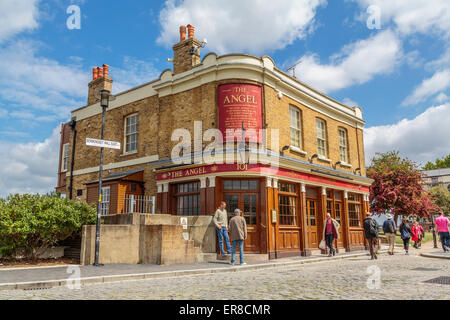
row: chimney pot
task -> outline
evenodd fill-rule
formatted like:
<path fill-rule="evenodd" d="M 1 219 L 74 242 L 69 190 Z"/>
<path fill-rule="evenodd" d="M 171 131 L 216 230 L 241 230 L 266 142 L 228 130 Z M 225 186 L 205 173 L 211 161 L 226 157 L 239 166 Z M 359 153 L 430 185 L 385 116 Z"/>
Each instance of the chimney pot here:
<path fill-rule="evenodd" d="M 98 78 L 104 77 L 103 76 L 103 71 L 101 67 L 97 67 Z"/>
<path fill-rule="evenodd" d="M 109 65 L 103 64 L 103 75 L 105 78 L 109 76 Z"/>
<path fill-rule="evenodd" d="M 194 33 L 195 27 L 189 24 L 187 26 L 188 32 L 188 36 L 189 40 L 190 38 L 194 38 Z"/>
<path fill-rule="evenodd" d="M 98 77 L 98 72 L 97 68 L 94 67 L 93 70 L 93 80 L 97 79 Z"/>
<path fill-rule="evenodd" d="M 180 26 L 180 42 L 184 41 L 186 38 L 186 26 Z"/>

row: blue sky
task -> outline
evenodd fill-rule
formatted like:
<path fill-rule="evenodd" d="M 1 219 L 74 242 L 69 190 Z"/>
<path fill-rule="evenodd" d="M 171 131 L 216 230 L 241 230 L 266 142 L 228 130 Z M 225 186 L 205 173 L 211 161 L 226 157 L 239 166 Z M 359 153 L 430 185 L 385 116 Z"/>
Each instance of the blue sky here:
<path fill-rule="evenodd" d="M 165 59 L 172 56 L 171 45 L 178 41 L 178 26 L 190 23 L 196 26 L 196 38 L 209 40 L 201 55 L 213 51 L 220 54 L 239 52 L 271 56 L 283 70 L 300 61 L 296 68 L 296 76 L 302 81 L 349 105 L 361 105 L 366 122 L 365 143 L 367 159 L 379 151 L 400 150 L 401 154 L 421 163 L 450 154 L 450 45 L 450 2 L 446 0 L 296 0 L 240 0 L 215 1 L 207 0 L 162 1 L 50 0 L 1 0 L 0 5 L 0 196 L 12 192 L 45 192 L 51 190 L 56 182 L 59 125 L 70 118 L 70 110 L 85 105 L 92 66 L 111 65 L 110 74 L 115 81 L 113 88 L 116 93 L 157 78 L 164 69 L 172 66 Z M 78 5 L 81 11 L 81 29 L 68 30 L 66 21 L 70 15 L 65 12 L 70 5 Z M 366 21 L 370 19 L 369 6 L 378 10 L 381 29 L 368 29 Z"/>

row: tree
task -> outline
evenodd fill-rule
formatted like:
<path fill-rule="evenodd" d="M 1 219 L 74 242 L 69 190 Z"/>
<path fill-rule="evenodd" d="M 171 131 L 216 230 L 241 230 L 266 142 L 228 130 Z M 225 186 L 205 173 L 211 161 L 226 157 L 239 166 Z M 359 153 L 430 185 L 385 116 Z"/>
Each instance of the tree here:
<path fill-rule="evenodd" d="M 49 248 L 58 242 L 80 232 L 82 225 L 95 223 L 96 214 L 95 209 L 85 203 L 65 199 L 56 194 L 46 195 L 17 195 L 9 195 L 6 199 L 0 199 L 0 251 L 2 255 L 11 257 L 21 255 L 27 258 L 35 259 Z"/>
<path fill-rule="evenodd" d="M 440 186 L 436 186 L 430 190 L 430 194 L 433 196 L 433 200 L 435 204 L 441 208 L 446 216 L 450 216 L 450 191 L 449 191 L 444 188 Z"/>
<path fill-rule="evenodd" d="M 423 167 L 423 170 L 433 170 L 437 169 L 450 168 L 450 153 L 449 155 L 441 159 L 436 159 L 436 161 L 435 163 L 429 162 Z"/>
<path fill-rule="evenodd" d="M 415 215 L 419 217 L 429 217 L 434 213 L 440 210 L 433 202 L 429 193 L 424 190 L 421 183 L 422 179 L 421 174 L 418 168 L 417 164 L 407 159 L 400 158 L 398 150 L 386 153 L 377 153 L 367 171 L 367 176 L 374 180 L 370 188 L 370 204 L 371 212 L 380 215 L 389 212 L 394 215 L 395 222 L 400 214 L 404 216 Z"/>

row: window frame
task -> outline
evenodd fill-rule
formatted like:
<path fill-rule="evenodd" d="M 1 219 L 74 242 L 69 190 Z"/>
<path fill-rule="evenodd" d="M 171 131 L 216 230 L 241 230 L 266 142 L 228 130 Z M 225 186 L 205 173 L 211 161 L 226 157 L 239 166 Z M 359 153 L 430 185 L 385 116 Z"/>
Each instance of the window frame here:
<path fill-rule="evenodd" d="M 339 151 L 340 161 L 346 164 L 350 163 L 349 162 L 349 156 L 348 137 L 348 130 L 342 127 L 338 127 L 338 139 Z M 344 155 L 345 155 L 345 159 L 343 159 L 343 153 L 341 149 L 342 148 L 345 150 Z M 341 132 L 345 133 L 343 139 L 341 139 Z M 345 143 L 345 145 L 344 146 L 340 144 L 343 140 Z"/>
<path fill-rule="evenodd" d="M 287 226 L 293 227 L 297 227 L 299 221 L 297 216 L 298 214 L 298 189 L 297 184 L 293 183 L 285 182 L 278 182 L 278 205 L 279 225 L 284 227 Z M 281 185 L 286 185 L 293 186 L 294 190 L 292 191 L 281 191 Z M 281 214 L 285 211 L 280 209 L 282 206 L 288 208 L 289 214 Z M 282 204 L 281 197 L 287 197 L 287 204 Z M 293 214 L 290 214 L 292 208 L 293 210 Z M 293 203 L 291 205 L 291 199 L 293 199 Z M 289 223 L 282 223 L 286 221 Z"/>
<path fill-rule="evenodd" d="M 316 137 L 317 149 L 317 153 L 319 157 L 328 158 L 328 148 L 327 125 L 326 121 L 320 118 L 316 118 Z M 319 137 L 319 132 L 318 123 L 322 123 L 324 127 L 320 130 L 323 135 L 323 138 Z M 320 142 L 323 141 L 323 147 L 324 153 L 323 155 L 320 151 L 322 147 Z"/>
<path fill-rule="evenodd" d="M 101 208 L 100 213 L 102 216 L 109 215 L 110 210 L 111 196 L 111 187 L 109 186 L 102 186 L 101 191 L 102 196 L 101 203 Z M 105 194 L 107 194 L 107 201 L 105 201 Z M 107 204 L 106 209 L 104 205 L 104 204 Z M 108 190 L 108 192 L 104 192 L 107 190 Z"/>
<path fill-rule="evenodd" d="M 70 143 L 66 143 L 64 144 L 63 145 L 62 151 L 61 168 L 61 172 L 66 172 L 68 171 L 69 159 Z"/>
<path fill-rule="evenodd" d="M 353 193 L 349 192 L 347 196 L 348 207 L 348 211 L 349 227 L 352 228 L 362 228 L 361 217 L 362 219 L 362 213 L 363 207 L 361 201 L 362 197 L 361 194 Z M 355 211 L 358 215 L 357 217 L 353 217 L 351 216 L 350 205 L 352 205 L 359 208 L 359 210 L 355 210 Z M 352 225 L 352 222 L 354 222 L 357 221 L 359 225 Z M 355 195 L 355 200 L 351 200 L 351 196 Z"/>
<path fill-rule="evenodd" d="M 200 181 L 196 180 L 190 181 L 184 181 L 173 185 L 174 210 L 176 215 L 183 216 L 200 216 Z M 192 188 L 195 190 L 185 192 L 183 191 L 178 191 L 180 185 L 187 185 L 185 186 L 193 185 L 197 185 L 197 188 Z M 184 207 L 184 197 L 196 197 L 196 201 L 192 198 L 192 202 L 188 199 L 188 203 L 196 203 L 196 206 L 190 206 Z M 183 198 L 183 207 L 179 208 L 179 200 Z M 179 209 L 181 209 L 182 212 L 179 212 Z M 186 214 L 186 210 L 188 211 Z M 188 189 L 189 191 L 189 186 Z"/>
<path fill-rule="evenodd" d="M 138 152 L 138 148 L 139 124 L 139 114 L 137 113 L 133 113 L 128 115 L 124 118 L 124 143 L 123 154 L 133 154 Z M 133 118 L 131 117 L 136 117 L 136 131 L 132 133 L 127 133 L 127 129 L 128 125 L 127 123 L 128 119 Z M 136 139 L 135 143 L 136 145 L 136 149 L 131 150 L 127 151 L 128 141 L 128 137 L 132 135 L 136 135 Z"/>
<path fill-rule="evenodd" d="M 297 107 L 293 105 L 290 105 L 289 108 L 290 131 L 290 142 L 289 140 L 290 145 L 301 150 L 303 150 L 303 141 L 302 120 L 302 110 Z M 292 124 L 292 112 L 296 112 L 298 114 L 298 118 L 297 127 L 293 127 Z M 293 142 L 292 131 L 295 130 L 298 135 L 298 145 L 294 144 Z"/>

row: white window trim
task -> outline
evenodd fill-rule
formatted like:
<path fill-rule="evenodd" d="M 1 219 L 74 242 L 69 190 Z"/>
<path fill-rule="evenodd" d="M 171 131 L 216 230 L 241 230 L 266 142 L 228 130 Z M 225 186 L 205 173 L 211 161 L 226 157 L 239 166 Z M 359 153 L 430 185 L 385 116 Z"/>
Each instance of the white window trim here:
<path fill-rule="evenodd" d="M 319 157 L 319 159 L 324 161 L 331 162 L 331 160 L 327 158 L 328 156 L 328 142 L 327 129 L 327 125 L 325 121 L 319 118 L 316 118 L 316 133 L 317 153 Z M 318 140 L 322 138 L 319 138 L 319 132 L 317 127 L 317 123 L 318 121 L 324 124 L 324 138 L 321 140 L 324 140 L 324 143 L 325 155 L 320 155 L 319 152 L 319 147 Z"/>
<path fill-rule="evenodd" d="M 303 148 L 303 142 L 302 123 L 302 113 L 300 109 L 292 105 L 290 105 L 289 108 L 289 114 L 290 120 L 289 118 L 290 124 L 289 129 L 293 129 L 298 131 L 299 133 L 299 143 L 300 147 L 295 146 L 291 146 L 298 150 L 302 150 L 300 149 Z M 299 127 L 298 128 L 294 127 L 291 126 L 291 110 L 295 110 L 293 111 L 298 113 L 298 114 L 299 124 L 298 122 Z M 292 139 L 290 135 L 290 142 L 292 141 L 291 138 Z"/>
<path fill-rule="evenodd" d="M 341 141 L 339 132 L 341 131 L 344 132 L 345 136 L 345 141 L 346 159 L 348 161 L 344 161 L 340 162 L 343 163 L 348 164 L 349 158 L 349 154 L 348 137 L 348 133 L 346 129 L 341 127 L 339 127 L 338 130 L 338 140 L 339 154 L 339 158 L 341 158 L 340 148 L 342 147 L 340 143 Z M 346 166 L 344 165 L 343 165 L 344 167 Z"/>
<path fill-rule="evenodd" d="M 66 172 L 68 171 L 69 161 L 69 148 L 70 144 L 68 143 L 64 143 L 66 144 L 63 144 L 62 152 L 61 163 L 61 172 Z M 64 168 L 64 161 L 65 157 L 64 152 L 65 154 L 64 149 L 67 147 L 68 150 L 67 151 L 68 156 L 67 157 L 67 168 Z"/>
<path fill-rule="evenodd" d="M 352 165 L 346 162 L 341 162 L 340 165 L 344 167 L 351 168 L 352 166 Z"/>
<path fill-rule="evenodd" d="M 297 153 L 304 155 L 307 155 L 307 152 L 297 147 L 291 145 L 290 148 L 291 151 Z"/>
<path fill-rule="evenodd" d="M 134 113 L 129 115 L 124 118 L 124 124 L 123 128 L 124 132 L 123 137 L 123 152 L 121 156 L 125 156 L 134 154 L 138 153 L 138 144 L 139 134 L 138 135 L 139 127 L 139 116 L 137 124 L 138 126 L 138 131 L 136 132 L 137 136 L 137 145 L 136 147 L 137 149 L 132 151 L 127 152 L 126 150 L 127 146 L 126 144 L 127 140 L 126 141 L 127 135 L 126 131 L 127 125 L 127 119 L 133 116 L 139 115 L 137 114 L 139 113 Z"/>
<path fill-rule="evenodd" d="M 108 215 L 110 211 L 111 195 L 111 190 L 110 186 L 105 186 L 107 187 L 102 187 L 102 197 L 101 202 L 102 206 L 101 215 Z M 103 202 L 104 198 L 104 190 L 108 190 L 108 202 Z M 104 213 L 103 208 L 103 203 L 108 203 L 108 209 L 107 213 Z"/>

